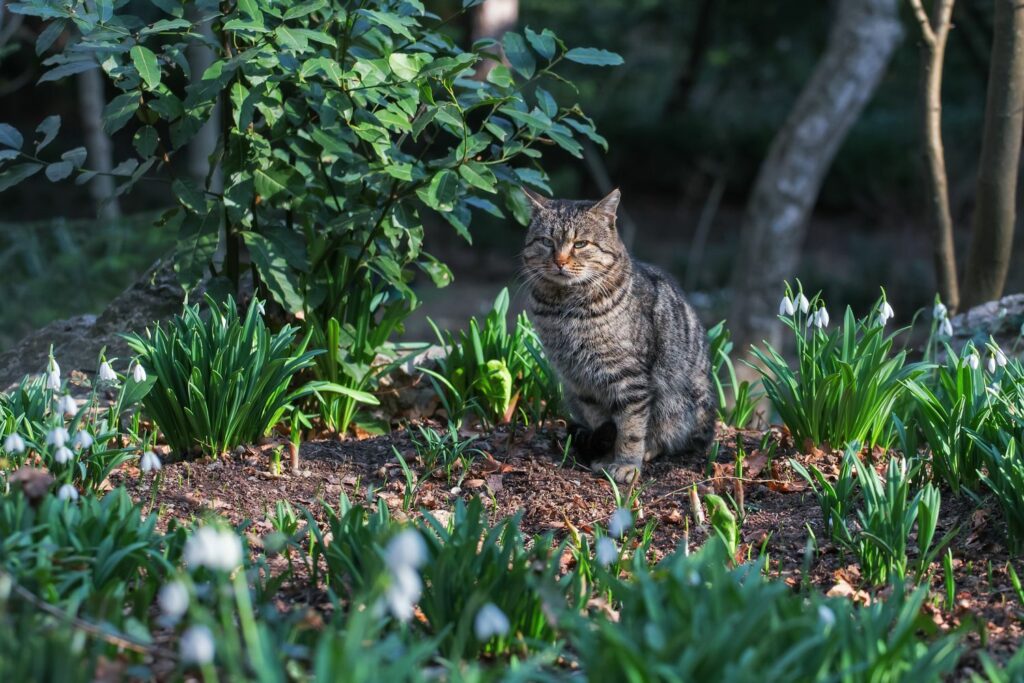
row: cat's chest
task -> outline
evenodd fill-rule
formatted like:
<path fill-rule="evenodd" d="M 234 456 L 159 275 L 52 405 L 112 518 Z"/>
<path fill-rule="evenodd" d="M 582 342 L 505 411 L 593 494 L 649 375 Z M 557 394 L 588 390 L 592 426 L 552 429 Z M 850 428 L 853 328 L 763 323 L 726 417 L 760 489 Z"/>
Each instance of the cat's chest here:
<path fill-rule="evenodd" d="M 576 311 L 570 310 L 568 314 L 561 316 L 541 313 L 533 309 L 531 318 L 550 360 L 564 377 L 573 377 L 577 375 L 588 375 L 594 370 L 619 361 L 624 356 L 639 356 L 638 349 L 643 343 L 642 336 L 627 316 L 606 315 L 594 318 L 581 317 Z"/>

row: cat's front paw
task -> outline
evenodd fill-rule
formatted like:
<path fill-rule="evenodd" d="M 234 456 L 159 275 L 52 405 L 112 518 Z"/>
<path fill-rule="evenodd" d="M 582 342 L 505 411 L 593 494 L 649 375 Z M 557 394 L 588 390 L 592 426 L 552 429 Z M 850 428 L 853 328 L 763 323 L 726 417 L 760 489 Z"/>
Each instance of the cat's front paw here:
<path fill-rule="evenodd" d="M 640 465 L 628 463 L 613 462 L 602 465 L 602 468 L 613 478 L 616 483 L 623 484 L 631 484 L 639 480 L 641 469 Z"/>

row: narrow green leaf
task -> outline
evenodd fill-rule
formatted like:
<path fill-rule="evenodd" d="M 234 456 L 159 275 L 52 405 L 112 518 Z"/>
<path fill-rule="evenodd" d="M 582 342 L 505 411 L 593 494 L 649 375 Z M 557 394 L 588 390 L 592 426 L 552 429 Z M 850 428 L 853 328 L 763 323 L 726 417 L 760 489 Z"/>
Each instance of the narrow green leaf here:
<path fill-rule="evenodd" d="M 565 57 L 571 61 L 583 64 L 597 66 L 615 66 L 623 63 L 622 57 L 616 53 L 601 49 L 595 48 L 574 48 L 565 53 Z"/>
<path fill-rule="evenodd" d="M 142 45 L 135 45 L 130 51 L 131 58 L 142 79 L 149 89 L 154 89 L 160 84 L 161 78 L 161 73 L 156 55 L 148 48 Z"/>

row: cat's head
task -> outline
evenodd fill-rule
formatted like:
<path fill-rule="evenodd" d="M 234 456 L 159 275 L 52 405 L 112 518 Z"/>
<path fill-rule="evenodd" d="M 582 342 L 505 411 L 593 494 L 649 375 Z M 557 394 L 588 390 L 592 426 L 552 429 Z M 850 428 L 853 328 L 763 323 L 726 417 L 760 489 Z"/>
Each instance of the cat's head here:
<path fill-rule="evenodd" d="M 625 250 L 616 229 L 616 213 L 621 194 L 617 188 L 601 200 L 591 201 L 548 199 L 523 189 L 531 204 L 533 211 L 522 256 L 525 272 L 531 278 L 536 277 L 560 286 L 582 285 L 598 281 L 607 273 L 620 267 L 622 259 L 626 258 Z"/>

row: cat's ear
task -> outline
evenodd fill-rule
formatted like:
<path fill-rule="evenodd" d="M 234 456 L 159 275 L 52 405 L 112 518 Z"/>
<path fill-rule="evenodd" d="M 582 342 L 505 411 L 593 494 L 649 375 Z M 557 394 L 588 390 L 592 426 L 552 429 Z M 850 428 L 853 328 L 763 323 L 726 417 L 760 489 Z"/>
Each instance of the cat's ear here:
<path fill-rule="evenodd" d="M 549 206 L 550 200 L 532 191 L 525 186 L 521 186 L 521 190 L 529 201 L 534 210 L 546 210 Z"/>
<path fill-rule="evenodd" d="M 619 189 L 615 188 L 608 195 L 594 204 L 589 211 L 602 214 L 612 218 L 615 218 L 621 195 Z"/>

